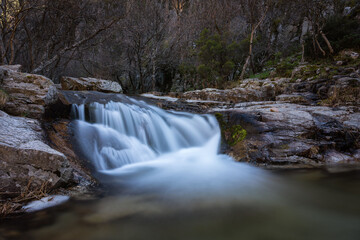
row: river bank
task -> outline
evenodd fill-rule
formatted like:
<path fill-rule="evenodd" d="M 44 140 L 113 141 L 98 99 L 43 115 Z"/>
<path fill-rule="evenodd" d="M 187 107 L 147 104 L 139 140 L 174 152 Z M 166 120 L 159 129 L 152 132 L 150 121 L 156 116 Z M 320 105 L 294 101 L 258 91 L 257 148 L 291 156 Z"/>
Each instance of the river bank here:
<path fill-rule="evenodd" d="M 351 171 L 359 168 L 360 156 L 360 112 L 359 108 L 360 78 L 360 66 L 355 61 L 343 66 L 320 66 L 306 65 L 294 70 L 292 78 L 247 79 L 227 89 L 207 89 L 182 93 L 150 93 L 134 97 L 165 109 L 215 115 L 221 128 L 222 140 L 221 152 L 232 156 L 236 161 L 249 163 L 263 168 L 286 169 L 324 168 L 330 171 Z M 89 198 L 96 194 L 97 182 L 92 176 L 92 170 L 86 159 L 74 147 L 70 113 L 72 104 L 88 104 L 94 102 L 106 103 L 110 101 L 121 102 L 126 99 L 121 93 L 121 86 L 104 80 L 81 78 L 63 78 L 61 85 L 56 85 L 43 76 L 18 72 L 21 66 L 2 66 L 1 71 L 1 110 L 1 153 L 1 210 L 3 215 L 23 211 L 22 207 L 31 200 L 36 200 L 53 194 L 67 195 L 76 198 Z"/>

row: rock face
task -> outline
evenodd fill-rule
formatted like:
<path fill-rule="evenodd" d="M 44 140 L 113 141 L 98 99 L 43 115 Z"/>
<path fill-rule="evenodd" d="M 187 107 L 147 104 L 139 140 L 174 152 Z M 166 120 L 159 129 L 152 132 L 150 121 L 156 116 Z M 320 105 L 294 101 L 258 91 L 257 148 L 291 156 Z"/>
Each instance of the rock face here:
<path fill-rule="evenodd" d="M 1 111 L 0 112 L 0 191 L 3 198 L 7 193 L 15 195 L 30 189 L 38 189 L 45 184 L 49 188 L 57 187 L 63 184 L 68 184 L 72 182 L 73 174 L 68 161 L 64 154 L 53 149 L 44 142 L 43 132 L 38 121 L 33 119 L 18 117 L 12 117 Z"/>
<path fill-rule="evenodd" d="M 62 77 L 60 81 L 61 82 L 61 86 L 63 90 L 85 91 L 97 91 L 109 93 L 122 93 L 122 89 L 119 83 L 107 80 L 92 78 L 80 78 L 66 77 Z"/>
<path fill-rule="evenodd" d="M 45 111 L 46 105 L 50 104 L 56 101 L 57 97 L 57 92 L 56 88 L 51 80 L 43 76 L 18 72 L 17 73 L 18 67 L 10 66 L 0 66 L 0 75 L 2 75 L 1 88 L 7 98 L 0 106 L 5 111 L 10 114 L 18 116 L 23 116 L 40 119 L 43 115 Z"/>
<path fill-rule="evenodd" d="M 360 148 L 360 116 L 359 109 L 355 107 L 342 107 L 335 109 L 319 106 L 308 106 L 288 103 L 270 102 L 256 103 L 252 102 L 248 103 L 237 104 L 234 108 L 225 110 L 219 112 L 230 126 L 235 125 L 239 125 L 247 131 L 247 136 L 245 140 L 238 143 L 228 151 L 236 160 L 254 163 L 267 166 L 296 167 L 315 167 L 328 164 L 351 163 L 360 163 L 358 152 Z"/>

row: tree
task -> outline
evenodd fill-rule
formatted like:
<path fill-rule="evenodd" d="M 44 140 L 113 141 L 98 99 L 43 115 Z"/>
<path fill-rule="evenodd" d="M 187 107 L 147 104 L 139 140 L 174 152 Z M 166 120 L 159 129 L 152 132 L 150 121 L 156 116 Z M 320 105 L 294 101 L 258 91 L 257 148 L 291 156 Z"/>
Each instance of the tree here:
<path fill-rule="evenodd" d="M 269 8 L 271 4 L 270 0 L 265 1 L 251 0 L 242 0 L 241 2 L 242 12 L 247 18 L 248 22 L 250 26 L 249 49 L 248 55 L 243 66 L 242 72 L 240 76 L 240 80 L 244 79 L 245 74 L 249 65 L 252 61 L 253 49 L 254 40 L 256 33 L 256 32 L 260 26 L 264 21 L 268 12 Z M 253 66 L 253 70 L 254 72 L 254 68 Z"/>
<path fill-rule="evenodd" d="M 240 45 L 236 42 L 232 42 L 228 43 L 225 39 L 226 39 L 226 35 L 222 36 L 217 33 L 211 34 L 208 29 L 205 29 L 201 32 L 199 40 L 196 43 L 198 52 L 198 56 L 200 63 L 198 67 L 198 73 L 202 79 L 206 80 L 211 81 L 211 85 L 217 87 L 221 87 L 223 83 L 234 78 L 239 60 Z"/>

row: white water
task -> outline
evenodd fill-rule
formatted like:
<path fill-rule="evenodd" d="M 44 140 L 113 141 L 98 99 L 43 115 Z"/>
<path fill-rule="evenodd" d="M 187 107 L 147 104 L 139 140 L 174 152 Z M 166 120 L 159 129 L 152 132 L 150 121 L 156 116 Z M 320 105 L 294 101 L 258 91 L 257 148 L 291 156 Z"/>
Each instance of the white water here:
<path fill-rule="evenodd" d="M 271 192 L 269 177 L 266 172 L 243 163 L 235 163 L 233 159 L 228 156 L 219 154 L 219 149 L 221 137 L 219 126 L 215 118 L 210 115 L 197 115 L 186 113 L 169 112 L 142 102 L 129 98 L 128 103 L 120 103 L 110 102 L 105 105 L 95 103 L 88 105 L 87 112 L 83 105 L 73 107 L 73 111 L 78 119 L 76 123 L 75 137 L 82 152 L 91 162 L 95 168 L 101 181 L 118 184 L 133 192 L 147 192 L 164 195 L 168 197 L 188 197 L 193 198 L 225 195 L 233 197 L 258 196 Z"/>

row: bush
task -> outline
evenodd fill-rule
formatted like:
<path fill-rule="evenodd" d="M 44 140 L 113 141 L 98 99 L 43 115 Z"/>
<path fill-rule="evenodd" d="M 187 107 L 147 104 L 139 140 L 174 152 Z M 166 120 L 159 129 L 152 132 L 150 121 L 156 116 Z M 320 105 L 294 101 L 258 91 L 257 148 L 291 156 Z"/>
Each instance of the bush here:
<path fill-rule="evenodd" d="M 239 64 L 240 59 L 241 45 L 235 42 L 228 43 L 225 36 L 221 36 L 218 34 L 211 34 L 208 29 L 205 29 L 201 32 L 200 37 L 196 43 L 196 49 L 199 63 L 197 67 L 197 72 L 202 81 L 205 81 L 209 84 L 216 87 L 221 86 L 227 81 L 233 77 L 236 72 L 236 68 Z"/>
<path fill-rule="evenodd" d="M 334 16 L 329 18 L 324 26 L 323 31 L 326 35 L 332 46 L 336 54 L 345 49 L 353 48 L 358 50 L 360 47 L 360 26 L 359 21 L 353 14 L 348 16 Z M 305 52 L 308 57 L 314 58 L 322 56 L 317 50 L 314 50 L 312 37 L 308 36 L 305 43 Z M 319 35 L 318 40 L 321 46 L 326 50 L 326 43 Z"/>

